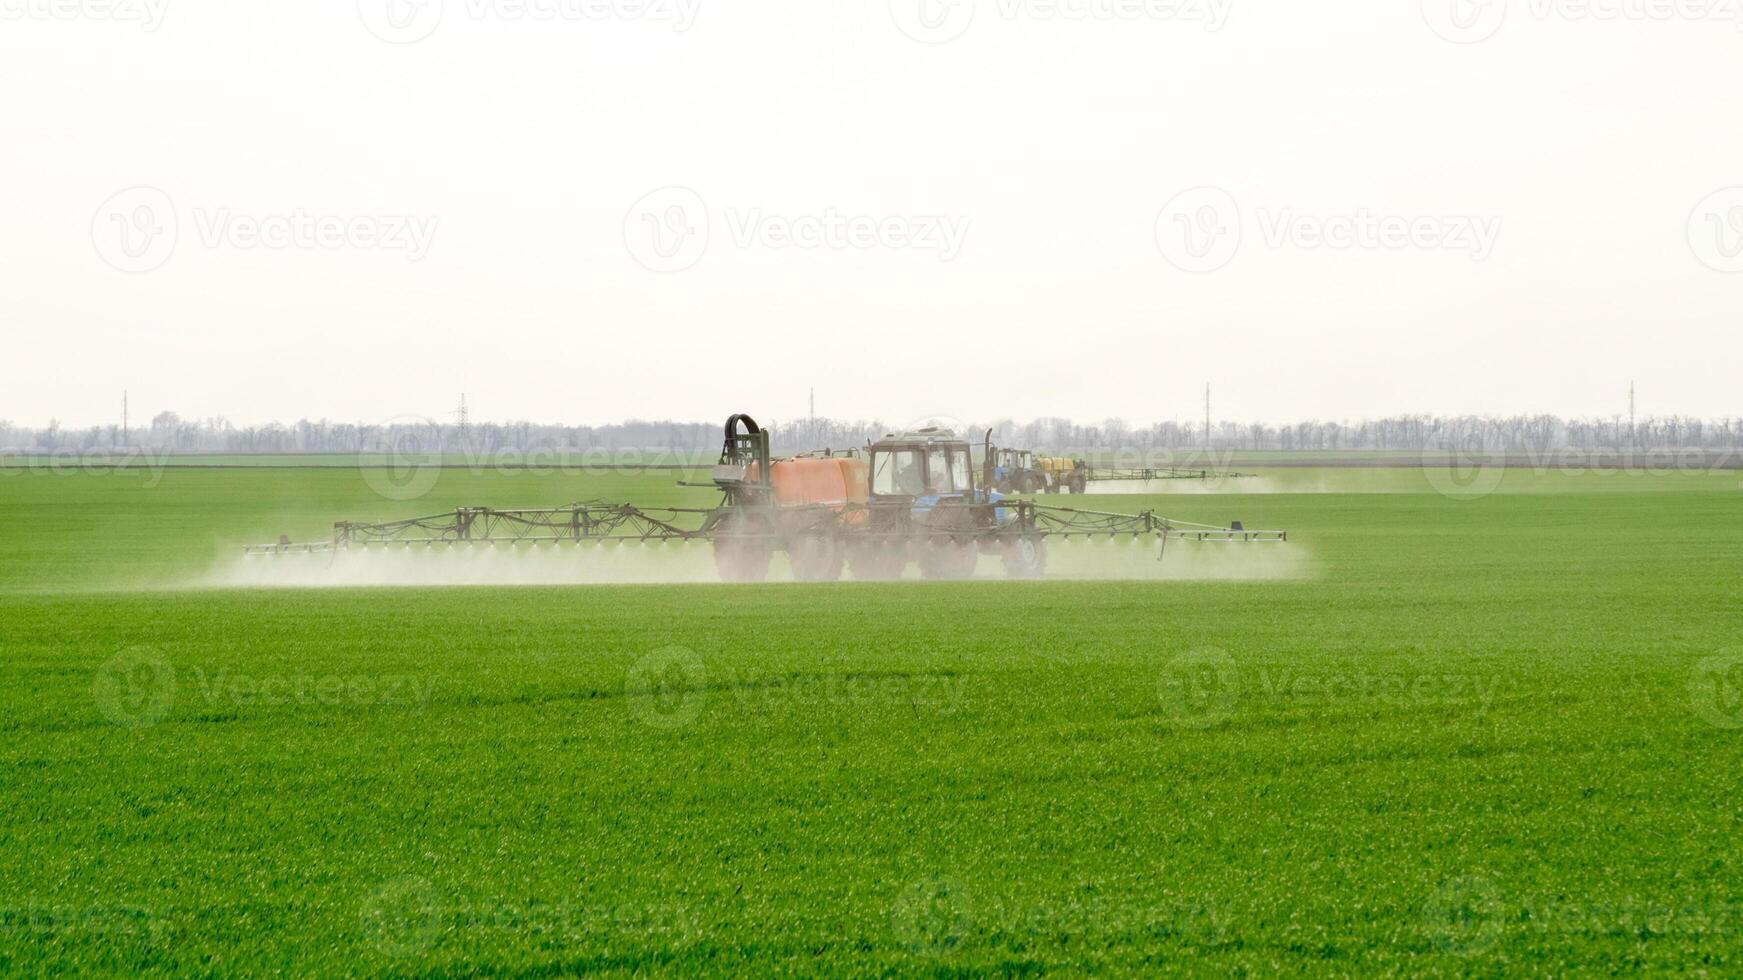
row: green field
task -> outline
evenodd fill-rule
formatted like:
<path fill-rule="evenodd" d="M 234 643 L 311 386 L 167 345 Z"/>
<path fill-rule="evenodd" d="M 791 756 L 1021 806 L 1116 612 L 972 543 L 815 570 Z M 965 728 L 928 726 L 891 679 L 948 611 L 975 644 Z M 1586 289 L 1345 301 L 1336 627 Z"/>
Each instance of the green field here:
<path fill-rule="evenodd" d="M 1506 473 L 1490 493 L 1449 498 L 1420 471 L 1292 471 L 1253 491 L 1089 497 L 1099 507 L 1290 530 L 1290 545 L 1159 571 L 1139 545 L 1078 545 L 1054 554 L 1066 576 L 1107 564 L 1141 579 L 1025 582 L 964 582 L 309 589 L 204 589 L 242 543 L 324 535 L 334 518 L 396 518 L 469 504 L 540 506 L 601 497 L 664 505 L 713 499 L 675 486 L 673 473 L 444 472 L 417 500 L 387 500 L 354 468 L 0 472 L 0 670 L 4 670 L 0 871 L 0 972 L 463 973 L 1031 974 L 1069 972 L 1548 974 L 1743 970 L 1743 475 Z M 706 565 L 705 553 L 640 554 L 624 561 Z"/>

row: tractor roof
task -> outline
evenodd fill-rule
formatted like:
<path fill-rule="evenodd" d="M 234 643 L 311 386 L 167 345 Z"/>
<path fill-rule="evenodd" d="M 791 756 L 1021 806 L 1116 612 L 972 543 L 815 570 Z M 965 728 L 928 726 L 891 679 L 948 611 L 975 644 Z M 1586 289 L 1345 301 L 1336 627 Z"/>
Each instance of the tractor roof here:
<path fill-rule="evenodd" d="M 934 427 L 930 427 L 896 434 L 887 434 L 871 446 L 875 449 L 942 446 L 967 446 L 966 441 L 957 436 L 953 430 Z"/>

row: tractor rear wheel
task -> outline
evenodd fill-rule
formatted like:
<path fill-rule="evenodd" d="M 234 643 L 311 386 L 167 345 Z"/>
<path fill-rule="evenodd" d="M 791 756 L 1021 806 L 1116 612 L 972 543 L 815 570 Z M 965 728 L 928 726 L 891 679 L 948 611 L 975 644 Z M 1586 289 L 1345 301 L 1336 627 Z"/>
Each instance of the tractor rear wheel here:
<path fill-rule="evenodd" d="M 1003 551 L 1003 563 L 1008 577 L 1018 579 L 1041 579 L 1045 573 L 1047 555 L 1045 539 L 1039 536 L 1025 535 L 1007 542 Z"/>
<path fill-rule="evenodd" d="M 834 581 L 840 578 L 846 557 L 842 542 L 835 535 L 823 532 L 806 532 L 796 536 L 789 547 L 789 561 L 794 579 L 800 581 Z"/>
<path fill-rule="evenodd" d="M 738 583 L 762 581 L 766 579 L 772 551 L 768 530 L 764 522 L 748 514 L 734 513 L 726 516 L 719 525 L 714 540 L 714 555 L 718 573 L 723 581 Z"/>

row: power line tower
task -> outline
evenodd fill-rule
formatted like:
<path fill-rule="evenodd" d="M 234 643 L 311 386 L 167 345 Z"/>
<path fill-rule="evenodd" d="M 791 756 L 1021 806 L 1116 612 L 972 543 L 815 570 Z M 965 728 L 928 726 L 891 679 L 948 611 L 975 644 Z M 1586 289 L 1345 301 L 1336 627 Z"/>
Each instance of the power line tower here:
<path fill-rule="evenodd" d="M 1635 382 L 1631 381 L 1629 392 L 1629 443 L 1627 448 L 1632 451 L 1637 442 L 1636 415 L 1635 388 Z"/>
<path fill-rule="evenodd" d="M 1204 448 L 1208 452 L 1211 447 L 1211 390 L 1209 382 L 1205 384 L 1204 405 Z"/>
<path fill-rule="evenodd" d="M 128 393 L 125 389 L 123 395 L 123 413 L 122 440 L 124 445 L 128 443 L 130 439 L 129 430 L 129 414 Z"/>
<path fill-rule="evenodd" d="M 460 440 L 463 444 L 467 441 L 469 421 L 469 412 L 465 393 L 461 393 L 459 405 L 456 413 Z"/>

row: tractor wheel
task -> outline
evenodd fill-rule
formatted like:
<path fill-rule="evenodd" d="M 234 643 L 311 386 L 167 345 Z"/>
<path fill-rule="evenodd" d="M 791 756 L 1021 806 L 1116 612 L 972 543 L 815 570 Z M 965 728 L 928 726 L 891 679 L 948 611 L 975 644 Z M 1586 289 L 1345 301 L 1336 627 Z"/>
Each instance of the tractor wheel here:
<path fill-rule="evenodd" d="M 975 541 L 951 536 L 942 536 L 928 542 L 919 564 L 922 576 L 929 579 L 965 579 L 973 577 L 978 561 L 978 547 Z"/>
<path fill-rule="evenodd" d="M 1073 475 L 1070 479 L 1070 492 L 1074 494 L 1082 494 L 1086 492 L 1087 480 L 1086 476 L 1081 473 Z"/>
<path fill-rule="evenodd" d="M 903 545 L 889 541 L 868 541 L 856 543 L 848 550 L 847 559 L 854 580 L 891 580 L 900 578 L 907 562 Z"/>
<path fill-rule="evenodd" d="M 933 507 L 925 522 L 928 535 L 920 560 L 921 576 L 930 579 L 961 579 L 973 577 L 978 560 L 978 548 L 975 536 L 975 513 L 963 501 L 941 501 Z"/>
<path fill-rule="evenodd" d="M 770 541 L 764 523 L 749 515 L 741 514 L 729 514 L 722 520 L 714 539 L 714 555 L 719 575 L 724 582 L 759 582 L 766 579 L 771 555 Z"/>
<path fill-rule="evenodd" d="M 834 534 L 814 532 L 798 534 L 789 547 L 789 560 L 794 579 L 800 581 L 834 581 L 840 578 L 845 561 L 845 550 L 841 541 Z"/>
<path fill-rule="evenodd" d="M 1008 542 L 1003 550 L 1003 563 L 1008 577 L 1016 579 L 1041 579 L 1045 573 L 1047 555 L 1045 539 L 1038 536 L 1024 535 Z"/>

